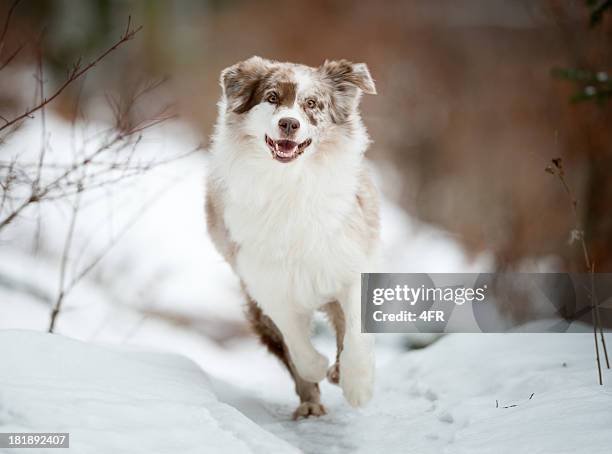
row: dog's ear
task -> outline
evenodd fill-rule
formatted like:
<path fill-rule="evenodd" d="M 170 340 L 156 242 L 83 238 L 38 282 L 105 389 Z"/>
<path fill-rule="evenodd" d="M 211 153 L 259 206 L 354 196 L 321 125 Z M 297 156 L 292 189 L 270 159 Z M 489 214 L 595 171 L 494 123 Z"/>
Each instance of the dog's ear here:
<path fill-rule="evenodd" d="M 362 93 L 371 94 L 376 94 L 375 84 L 365 63 L 352 63 L 346 60 L 338 60 L 334 61 L 326 60 L 319 68 L 322 77 L 329 85 L 332 91 L 332 104 L 330 109 L 332 120 L 336 123 L 341 123 L 347 120 L 357 109 Z"/>
<path fill-rule="evenodd" d="M 236 113 L 241 114 L 247 112 L 259 102 L 257 98 L 258 94 L 258 89 L 262 80 L 269 70 L 270 62 L 258 56 L 254 56 L 244 61 L 238 63 L 225 69 L 221 72 L 220 81 L 224 96 L 227 102 L 228 109 Z"/>
<path fill-rule="evenodd" d="M 319 68 L 325 78 L 332 82 L 336 86 L 343 88 L 351 86 L 358 88 L 364 93 L 369 94 L 376 94 L 376 90 L 375 85 L 368 68 L 365 63 L 352 63 L 344 59 L 334 61 L 326 60 L 320 68 Z"/>

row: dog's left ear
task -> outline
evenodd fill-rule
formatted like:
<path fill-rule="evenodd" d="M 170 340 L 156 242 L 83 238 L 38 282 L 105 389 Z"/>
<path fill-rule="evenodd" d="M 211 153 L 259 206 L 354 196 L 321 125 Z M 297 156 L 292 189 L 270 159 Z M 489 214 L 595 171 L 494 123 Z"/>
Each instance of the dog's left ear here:
<path fill-rule="evenodd" d="M 325 77 L 341 90 L 344 88 L 355 87 L 367 94 L 376 94 L 376 88 L 366 63 L 352 63 L 344 59 L 334 61 L 326 60 L 319 69 Z"/>
<path fill-rule="evenodd" d="M 363 93 L 370 94 L 376 94 L 375 84 L 365 63 L 359 63 L 355 64 L 345 60 L 332 61 L 326 60 L 323 65 L 319 67 L 319 71 L 326 82 L 330 85 L 332 98 L 332 102 L 330 106 L 330 112 L 332 121 L 337 124 L 341 124 L 349 120 L 357 111 L 362 92 Z"/>
<path fill-rule="evenodd" d="M 257 56 L 252 57 L 227 68 L 221 72 L 220 81 L 224 96 L 227 101 L 228 109 L 236 113 L 240 114 L 248 112 L 251 108 L 259 102 L 257 99 L 257 91 L 261 81 L 267 72 L 269 65 L 269 61 Z"/>

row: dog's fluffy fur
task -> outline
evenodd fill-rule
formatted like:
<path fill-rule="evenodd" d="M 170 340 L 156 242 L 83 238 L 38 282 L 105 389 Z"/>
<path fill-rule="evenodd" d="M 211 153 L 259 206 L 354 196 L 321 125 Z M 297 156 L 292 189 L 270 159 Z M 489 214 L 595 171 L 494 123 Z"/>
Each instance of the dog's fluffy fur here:
<path fill-rule="evenodd" d="M 340 61 L 327 61 L 317 68 L 253 57 L 221 72 L 222 99 L 219 103 L 219 115 L 213 139 L 211 168 L 208 180 L 206 207 L 209 232 L 217 248 L 240 278 L 247 297 L 249 318 L 265 345 L 282 360 L 293 377 L 301 402 L 294 417 L 325 414 L 320 401 L 318 382 L 325 378 L 340 385 L 347 400 L 353 407 L 365 404 L 372 397 L 374 374 L 373 336 L 360 333 L 360 272 L 370 271 L 376 258 L 379 233 L 377 193 L 364 167 L 364 155 L 369 139 L 358 110 L 361 93 L 375 94 L 375 86 L 366 65 Z M 315 310 L 325 310 L 337 332 L 338 353 L 335 364 L 328 368 L 328 360 L 313 348 L 310 339 L 311 318 Z"/>

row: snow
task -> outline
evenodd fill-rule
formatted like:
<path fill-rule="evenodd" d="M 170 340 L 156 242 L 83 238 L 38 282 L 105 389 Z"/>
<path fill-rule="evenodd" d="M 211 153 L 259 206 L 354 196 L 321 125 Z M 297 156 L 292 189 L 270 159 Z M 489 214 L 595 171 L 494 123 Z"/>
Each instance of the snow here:
<path fill-rule="evenodd" d="M 257 372 L 272 358 L 256 358 L 243 363 L 243 371 L 248 371 L 252 389 L 243 388 L 215 379 L 210 380 L 202 370 L 184 357 L 80 342 L 66 337 L 30 331 L 8 330 L 0 331 L 0 357 L 4 358 L 0 376 L 0 431 L 70 431 L 72 448 L 78 453 L 201 452 L 305 452 L 380 452 L 457 453 L 607 453 L 612 443 L 612 388 L 596 385 L 591 355 L 592 337 L 586 334 L 512 335 L 449 335 L 425 349 L 397 354 L 379 369 L 374 402 L 362 410 L 354 410 L 343 402 L 340 393 L 329 384 L 322 387 L 329 414 L 320 418 L 293 422 L 289 417 L 295 403 L 290 386 L 258 386 L 266 374 Z"/>
<path fill-rule="evenodd" d="M 273 453 L 298 452 L 294 448 L 262 429 L 235 409 L 219 401 L 211 390 L 205 375 L 194 363 L 180 356 L 141 352 L 87 344 L 60 336 L 26 331 L 0 331 L 0 355 L 3 359 L 3 369 L 0 373 L 0 431 L 5 432 L 33 432 L 41 430 L 70 433 L 70 449 L 79 453 L 139 453 L 166 452 L 199 453 L 204 446 L 207 452 L 234 453 L 268 452 Z"/>
<path fill-rule="evenodd" d="M 365 409 L 355 410 L 346 405 L 339 388 L 325 382 L 320 385 L 328 416 L 294 422 L 290 417 L 298 402 L 290 378 L 282 366 L 245 332 L 239 284 L 206 236 L 203 208 L 206 155 L 202 153 L 165 165 L 125 185 L 114 186 L 111 194 L 92 194 L 78 223 L 69 272 L 95 258 L 136 213 L 140 216 L 92 272 L 69 293 L 57 323 L 57 335 L 45 334 L 51 304 L 58 293 L 58 266 L 67 224 L 67 207 L 57 203 L 41 207 L 43 221 L 37 254 L 33 252 L 36 234 L 35 209 L 28 212 L 3 233 L 0 256 L 0 431 L 70 431 L 73 453 L 271 452 L 498 453 L 608 453 L 612 444 L 612 396 L 609 371 L 604 371 L 604 387 L 597 386 L 592 334 L 447 335 L 425 348 L 408 351 L 408 346 L 425 346 L 438 336 L 377 336 L 377 382 L 374 400 Z M 445 232 L 414 220 L 386 199 L 382 206 L 384 271 L 423 272 L 474 272 L 491 270 L 491 258 L 485 254 L 470 260 L 459 242 Z M 181 124 L 172 124 L 147 134 L 140 145 L 145 156 L 165 156 L 190 150 L 196 141 Z M 47 122 L 52 150 L 48 160 L 60 160 L 70 146 L 71 128 L 49 113 Z M 3 147 L 8 156 L 38 148 L 41 135 L 36 122 L 29 122 Z M 323 324 L 317 323 L 314 344 L 330 358 L 334 353 L 334 340 Z"/>
<path fill-rule="evenodd" d="M 258 414 L 239 404 L 235 406 L 247 413 L 264 428 L 298 446 L 306 452 L 467 453 L 551 453 L 572 452 L 607 453 L 612 443 L 612 391 L 610 386 L 597 386 L 592 355 L 592 337 L 586 334 L 546 335 L 492 335 L 456 334 L 447 336 L 425 349 L 397 354 L 378 369 L 375 400 L 363 410 L 355 411 L 346 406 L 338 393 L 329 394 L 331 386 L 324 386 L 322 392 L 331 414 L 319 419 L 303 421 L 297 423 L 270 421 L 267 415 Z M 258 404 L 273 412 L 276 390 L 266 392 Z"/>

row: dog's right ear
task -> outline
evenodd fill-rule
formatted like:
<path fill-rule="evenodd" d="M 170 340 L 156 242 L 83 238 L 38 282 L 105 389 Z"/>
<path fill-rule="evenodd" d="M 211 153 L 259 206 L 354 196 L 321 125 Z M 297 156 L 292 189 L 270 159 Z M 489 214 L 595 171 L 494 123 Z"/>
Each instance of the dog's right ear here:
<path fill-rule="evenodd" d="M 239 114 L 246 113 L 260 101 L 257 98 L 258 89 L 262 80 L 269 69 L 269 61 L 257 56 L 252 57 L 225 69 L 221 72 L 220 81 L 224 96 L 227 102 L 228 110 L 232 111 Z"/>

